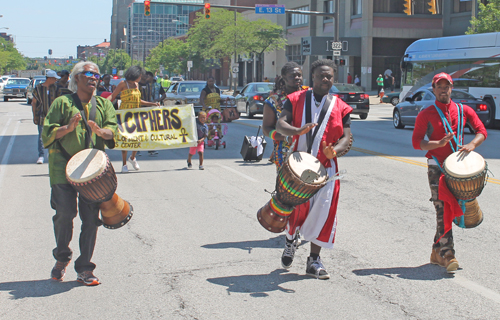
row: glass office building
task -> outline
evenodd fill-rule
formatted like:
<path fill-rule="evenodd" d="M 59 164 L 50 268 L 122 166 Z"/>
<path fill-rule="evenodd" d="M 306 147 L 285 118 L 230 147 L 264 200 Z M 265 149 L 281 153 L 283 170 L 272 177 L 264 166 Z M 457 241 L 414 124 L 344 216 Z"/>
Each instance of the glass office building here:
<path fill-rule="evenodd" d="M 186 34 L 189 27 L 189 13 L 203 8 L 204 0 L 180 0 L 176 1 L 160 0 L 155 0 L 155 2 L 151 2 L 150 7 L 151 13 L 148 17 L 144 15 L 144 3 L 139 3 L 135 2 L 130 5 L 127 38 L 127 51 L 133 60 L 144 61 L 148 55 L 150 50 L 158 45 L 165 39 Z"/>

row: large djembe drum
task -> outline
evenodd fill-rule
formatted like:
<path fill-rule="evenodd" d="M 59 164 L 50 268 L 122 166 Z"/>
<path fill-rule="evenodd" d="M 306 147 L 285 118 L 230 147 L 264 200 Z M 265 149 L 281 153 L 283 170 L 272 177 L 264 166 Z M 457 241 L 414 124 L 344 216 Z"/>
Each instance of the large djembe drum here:
<path fill-rule="evenodd" d="M 477 198 L 481 193 L 486 183 L 487 172 L 488 170 L 487 163 L 481 155 L 474 151 L 468 152 L 461 152 L 457 151 L 446 158 L 443 164 L 443 169 L 445 180 L 449 190 L 459 202 L 460 205 L 465 207 L 463 219 L 455 219 L 454 222 L 459 226 L 465 228 L 473 228 L 479 225 L 483 220 L 483 214 L 478 204 Z"/>
<path fill-rule="evenodd" d="M 97 149 L 84 149 L 73 156 L 68 162 L 66 168 L 66 176 L 68 181 L 80 194 L 87 201 L 96 203 L 100 203 L 101 217 L 104 227 L 111 229 L 116 229 L 121 227 L 127 223 L 131 218 L 133 214 L 133 208 L 129 202 L 125 201 L 115 193 L 117 186 L 117 180 L 114 169 L 106 153 Z"/>

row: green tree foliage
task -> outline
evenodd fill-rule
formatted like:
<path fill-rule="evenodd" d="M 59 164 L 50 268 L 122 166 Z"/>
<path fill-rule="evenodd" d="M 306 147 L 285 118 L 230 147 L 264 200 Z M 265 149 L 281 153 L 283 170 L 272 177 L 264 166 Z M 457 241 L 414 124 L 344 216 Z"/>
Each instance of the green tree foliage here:
<path fill-rule="evenodd" d="M 100 72 L 103 74 L 105 73 L 110 74 L 112 73 L 112 69 L 116 67 L 117 71 L 121 70 L 125 70 L 129 68 L 132 64 L 132 60 L 125 50 L 121 49 L 110 49 L 104 59 L 103 58 L 102 66 L 98 64 L 100 68 Z"/>
<path fill-rule="evenodd" d="M 473 34 L 493 32 L 500 32 L 500 0 L 490 0 L 488 4 L 479 3 L 479 8 L 478 17 L 473 17 L 470 22 L 471 24 L 466 33 L 467 34 Z"/>
<path fill-rule="evenodd" d="M 191 54 L 188 43 L 178 39 L 170 38 L 151 50 L 150 54 L 146 60 L 146 68 L 150 71 L 154 72 L 159 70 L 161 64 L 164 68 L 169 74 L 173 73 L 177 74 L 182 73 L 187 70 L 187 62 Z"/>
<path fill-rule="evenodd" d="M 12 70 L 25 70 L 27 63 L 25 59 L 14 46 L 12 42 L 7 41 L 0 37 L 0 74 L 4 74 L 8 73 Z"/>

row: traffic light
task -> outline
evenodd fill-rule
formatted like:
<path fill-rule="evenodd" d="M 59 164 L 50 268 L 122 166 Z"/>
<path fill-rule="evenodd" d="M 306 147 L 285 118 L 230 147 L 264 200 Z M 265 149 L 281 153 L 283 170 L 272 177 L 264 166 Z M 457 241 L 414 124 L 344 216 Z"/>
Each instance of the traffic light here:
<path fill-rule="evenodd" d="M 402 11 L 408 15 L 412 15 L 412 0 L 404 0 L 404 5 L 405 9 Z"/>
<path fill-rule="evenodd" d="M 146 16 L 150 16 L 151 12 L 150 7 L 150 2 L 149 0 L 145 0 L 144 3 L 144 15 Z"/>
<path fill-rule="evenodd" d="M 340 59 L 339 61 L 339 65 L 344 66 L 345 66 L 345 59 Z"/>
<path fill-rule="evenodd" d="M 437 11 L 437 5 L 436 0 L 430 0 L 428 3 L 428 4 L 430 8 L 428 9 L 431 14 L 435 14 L 439 13 Z"/>
<path fill-rule="evenodd" d="M 206 19 L 210 19 L 211 11 L 211 7 L 210 3 L 205 3 L 204 7 L 204 11 L 205 17 Z"/>

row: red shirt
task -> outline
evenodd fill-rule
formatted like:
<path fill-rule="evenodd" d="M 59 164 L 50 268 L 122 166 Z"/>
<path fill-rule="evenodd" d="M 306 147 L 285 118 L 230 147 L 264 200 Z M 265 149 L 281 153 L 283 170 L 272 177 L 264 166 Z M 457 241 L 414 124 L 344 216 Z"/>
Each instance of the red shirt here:
<path fill-rule="evenodd" d="M 455 135 L 457 134 L 458 122 L 458 112 L 456 104 L 452 101 L 448 104 L 439 103 L 436 99 L 435 105 L 427 108 L 420 112 L 417 116 L 412 138 L 412 144 L 415 149 L 421 149 L 420 146 L 421 141 L 427 136 L 429 141 L 432 140 L 441 140 L 446 134 L 445 129 L 438 111 L 434 108 L 436 106 L 440 108 L 450 124 Z M 467 105 L 463 105 L 464 116 L 463 123 L 468 122 L 476 132 L 476 134 L 483 134 L 486 139 L 487 135 L 487 132 L 484 126 L 473 109 Z M 431 158 L 435 156 L 441 164 L 453 152 L 449 143 L 447 143 L 446 146 L 428 151 L 426 155 L 427 158 Z M 454 138 L 451 141 L 456 150 L 456 144 Z"/>

